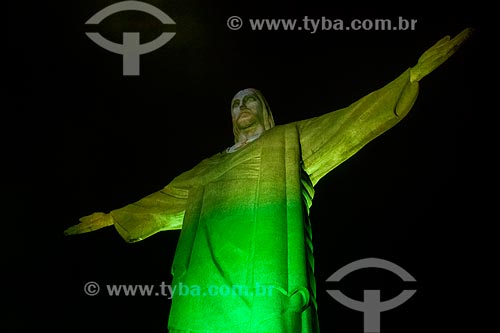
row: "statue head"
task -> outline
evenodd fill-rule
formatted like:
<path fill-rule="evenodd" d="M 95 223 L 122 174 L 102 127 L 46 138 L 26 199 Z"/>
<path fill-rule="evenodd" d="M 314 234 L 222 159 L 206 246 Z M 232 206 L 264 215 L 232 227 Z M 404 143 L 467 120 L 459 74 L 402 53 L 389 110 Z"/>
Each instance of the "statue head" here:
<path fill-rule="evenodd" d="M 236 143 L 246 140 L 248 136 L 256 136 L 261 134 L 266 130 L 271 129 L 275 124 L 269 107 L 267 102 L 262 94 L 258 89 L 248 88 L 238 92 L 233 98 L 231 104 L 231 111 L 233 127 L 233 131 Z"/>

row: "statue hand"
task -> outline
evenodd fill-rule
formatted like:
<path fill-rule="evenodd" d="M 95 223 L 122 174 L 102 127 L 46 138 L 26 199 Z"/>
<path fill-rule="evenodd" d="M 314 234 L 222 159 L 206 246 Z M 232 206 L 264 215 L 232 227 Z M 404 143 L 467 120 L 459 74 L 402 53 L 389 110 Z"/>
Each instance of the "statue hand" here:
<path fill-rule="evenodd" d="M 70 227 L 65 230 L 64 233 L 66 235 L 72 235 L 90 232 L 100 229 L 104 227 L 110 226 L 114 224 L 113 218 L 110 214 L 106 214 L 101 212 L 97 212 L 79 219 L 80 223 Z"/>
<path fill-rule="evenodd" d="M 463 42 L 465 42 L 470 36 L 473 30 L 470 28 L 466 28 L 451 40 L 450 36 L 446 36 L 437 42 L 436 44 L 426 51 L 423 54 L 419 59 L 417 64 L 410 69 L 410 78 L 411 82 L 417 82 L 437 68 L 456 52 Z"/>

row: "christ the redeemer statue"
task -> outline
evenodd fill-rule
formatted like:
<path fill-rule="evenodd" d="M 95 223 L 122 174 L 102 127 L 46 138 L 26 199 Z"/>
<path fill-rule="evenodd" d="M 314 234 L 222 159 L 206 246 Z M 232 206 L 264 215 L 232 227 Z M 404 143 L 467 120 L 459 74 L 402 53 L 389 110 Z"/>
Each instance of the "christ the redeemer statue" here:
<path fill-rule="evenodd" d="M 235 144 L 224 151 L 203 160 L 192 169 L 179 175 L 161 190 L 122 208 L 106 213 L 95 213 L 80 219 L 80 223 L 65 230 L 68 235 L 88 232 L 112 225 L 127 242 L 138 242 L 160 231 L 181 229 L 172 269 L 172 287 L 195 288 L 197 292 L 173 294 L 168 327 L 171 333 L 189 332 L 218 333 L 275 333 L 318 332 L 311 232 L 308 216 L 314 193 L 314 186 L 325 175 L 358 151 L 369 142 L 402 120 L 409 111 L 417 98 L 420 80 L 447 60 L 469 36 L 471 31 L 466 29 L 452 39 L 444 37 L 421 56 L 416 65 L 405 71 L 390 83 L 342 109 L 313 118 L 276 126 L 268 104 L 261 93 L 254 89 L 245 89 L 237 93 L 232 100 L 231 109 Z"/>

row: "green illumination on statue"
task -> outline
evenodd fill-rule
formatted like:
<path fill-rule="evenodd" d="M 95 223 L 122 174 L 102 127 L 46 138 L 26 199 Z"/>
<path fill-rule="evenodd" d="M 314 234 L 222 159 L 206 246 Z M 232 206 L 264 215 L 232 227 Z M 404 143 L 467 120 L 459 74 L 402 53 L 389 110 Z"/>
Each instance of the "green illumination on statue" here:
<path fill-rule="evenodd" d="M 369 142 L 401 121 L 409 111 L 417 98 L 420 80 L 447 60 L 470 35 L 470 29 L 466 29 L 452 39 L 445 37 L 422 55 L 417 64 L 380 89 L 364 97 L 347 107 L 318 117 L 276 126 L 270 109 L 263 95 L 256 89 L 244 89 L 234 96 L 231 107 L 235 144 L 226 150 L 204 160 L 192 169 L 176 177 L 163 189 L 134 203 L 107 213 L 95 213 L 80 219 L 81 223 L 66 229 L 66 235 L 83 233 L 114 225 L 121 236 L 128 242 L 140 241 L 160 231 L 182 229 L 178 243 L 172 268 L 173 286 L 188 288 L 196 285 L 195 292 L 179 292 L 174 295 L 169 320 L 169 332 L 318 332 L 311 226 L 308 217 L 314 194 L 314 185 L 329 172 L 358 151 Z M 214 287 L 228 292 L 212 293 Z"/>

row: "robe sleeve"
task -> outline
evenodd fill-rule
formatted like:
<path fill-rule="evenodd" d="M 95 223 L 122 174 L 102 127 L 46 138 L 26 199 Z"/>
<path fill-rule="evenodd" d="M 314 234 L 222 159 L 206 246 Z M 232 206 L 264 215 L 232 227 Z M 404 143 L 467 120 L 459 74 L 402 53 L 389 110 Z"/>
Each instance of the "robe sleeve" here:
<path fill-rule="evenodd" d="M 110 213 L 113 218 L 115 227 L 121 236 L 128 242 L 136 242 L 144 239 L 160 231 L 181 229 L 189 190 L 176 188 L 167 184 L 165 188 L 133 203 L 122 208 L 111 211 Z"/>
<path fill-rule="evenodd" d="M 297 122 L 297 126 L 299 133 L 303 166 L 314 185 L 329 172 L 358 151 L 369 142 L 399 122 L 409 111 L 417 98 L 419 86 L 417 82 L 410 82 L 410 70 L 408 69 L 396 79 L 380 89 L 369 94 L 345 108 L 317 117 Z"/>

